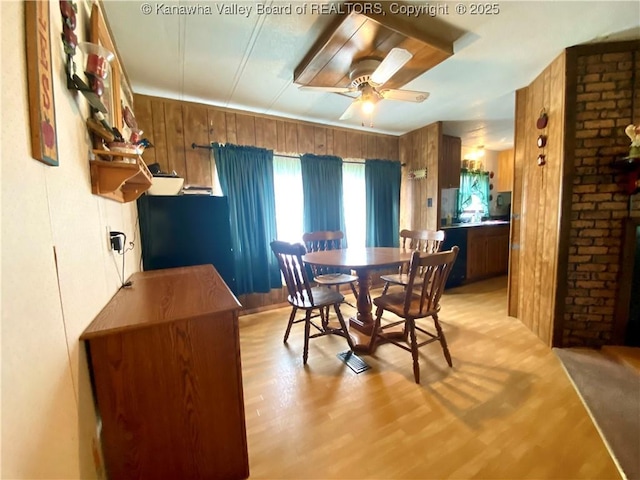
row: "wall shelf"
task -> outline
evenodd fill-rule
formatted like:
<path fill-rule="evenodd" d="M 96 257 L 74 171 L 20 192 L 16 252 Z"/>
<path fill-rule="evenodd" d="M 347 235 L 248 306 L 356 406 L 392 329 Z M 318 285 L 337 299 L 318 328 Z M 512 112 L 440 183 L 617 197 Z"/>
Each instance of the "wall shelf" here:
<path fill-rule="evenodd" d="M 101 150 L 92 150 L 97 157 L 113 159 L 111 161 L 98 159 L 90 161 L 90 166 L 92 189 L 92 193 L 123 203 L 134 201 L 144 193 L 152 184 L 152 176 L 146 165 L 139 154 L 125 153 Z"/>

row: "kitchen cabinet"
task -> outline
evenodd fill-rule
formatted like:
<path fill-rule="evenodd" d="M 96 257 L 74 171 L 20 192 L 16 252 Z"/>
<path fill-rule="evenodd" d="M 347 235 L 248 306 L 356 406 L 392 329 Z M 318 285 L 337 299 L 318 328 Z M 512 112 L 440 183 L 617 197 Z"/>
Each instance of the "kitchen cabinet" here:
<path fill-rule="evenodd" d="M 249 476 L 247 445 L 241 372 L 238 311 L 242 307 L 211 264 L 135 273 L 131 278 L 132 286 L 120 289 L 79 338 L 86 342 L 94 393 L 101 425 L 100 435 L 108 478 L 148 479 L 207 478 L 241 479 Z"/>
<path fill-rule="evenodd" d="M 473 227 L 468 229 L 467 244 L 467 280 L 471 281 L 487 277 L 506 274 L 508 270 L 509 250 L 509 225 L 500 225 L 496 226 L 489 226 Z"/>
<path fill-rule="evenodd" d="M 447 188 L 460 188 L 461 153 L 461 138 L 447 135 L 442 135 L 442 153 L 439 160 L 439 185 L 440 189 Z"/>
<path fill-rule="evenodd" d="M 513 187 L 514 171 L 514 149 L 498 152 L 498 162 L 496 179 L 495 184 L 495 191 L 500 192 L 511 192 Z"/>

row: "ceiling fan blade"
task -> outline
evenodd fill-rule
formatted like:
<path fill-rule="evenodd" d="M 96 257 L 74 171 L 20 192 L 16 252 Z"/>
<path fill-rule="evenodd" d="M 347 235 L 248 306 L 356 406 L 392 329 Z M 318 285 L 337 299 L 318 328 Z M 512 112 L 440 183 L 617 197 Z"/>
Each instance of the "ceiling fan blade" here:
<path fill-rule="evenodd" d="M 393 48 L 387 55 L 376 69 L 370 76 L 370 81 L 378 85 L 381 85 L 388 81 L 399 69 L 411 59 L 413 55 L 405 49 L 399 48 Z"/>
<path fill-rule="evenodd" d="M 386 89 L 379 92 L 381 96 L 385 99 L 404 101 L 414 102 L 418 103 L 422 102 L 428 98 L 430 94 L 427 92 L 416 91 L 395 89 Z"/>
<path fill-rule="evenodd" d="M 334 87 L 312 86 L 299 86 L 298 88 L 299 90 L 310 91 L 324 92 L 333 93 L 346 93 L 356 91 L 353 87 Z"/>
<path fill-rule="evenodd" d="M 339 119 L 342 120 L 346 120 L 352 117 L 357 112 L 359 104 L 361 103 L 360 98 L 358 98 L 352 102 Z"/>

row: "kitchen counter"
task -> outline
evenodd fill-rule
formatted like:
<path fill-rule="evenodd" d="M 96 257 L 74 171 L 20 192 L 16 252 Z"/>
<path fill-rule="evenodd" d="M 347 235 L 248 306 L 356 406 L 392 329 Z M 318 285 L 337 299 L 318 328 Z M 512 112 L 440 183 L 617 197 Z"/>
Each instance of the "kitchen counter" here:
<path fill-rule="evenodd" d="M 445 232 L 445 238 L 441 250 L 448 250 L 456 244 L 460 249 L 446 285 L 448 288 L 494 276 L 506 274 L 508 270 L 509 252 L 509 238 L 510 222 L 503 220 L 491 220 L 482 222 L 473 222 L 456 224 L 441 227 Z"/>
<path fill-rule="evenodd" d="M 511 221 L 505 220 L 486 220 L 488 221 L 479 222 L 457 223 L 453 223 L 452 225 L 439 227 L 443 230 L 462 228 L 481 227 L 492 226 L 509 225 Z"/>

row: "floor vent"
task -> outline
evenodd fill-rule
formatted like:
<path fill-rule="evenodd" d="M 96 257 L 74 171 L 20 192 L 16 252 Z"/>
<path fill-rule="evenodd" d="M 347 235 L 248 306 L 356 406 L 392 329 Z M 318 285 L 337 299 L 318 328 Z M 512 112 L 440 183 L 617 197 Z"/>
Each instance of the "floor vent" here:
<path fill-rule="evenodd" d="M 366 363 L 359 357 L 351 351 L 346 351 L 338 354 L 337 353 L 337 357 L 345 363 L 357 374 L 361 373 L 371 368 L 367 363 Z"/>

